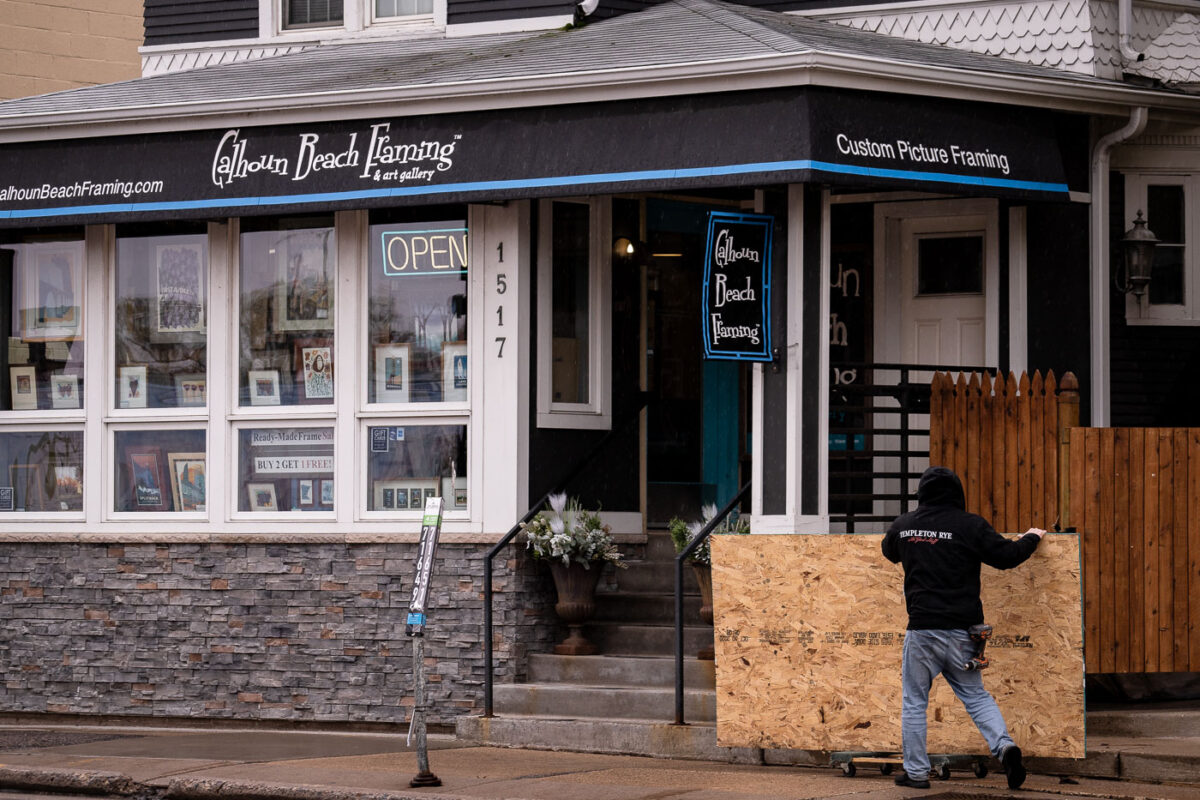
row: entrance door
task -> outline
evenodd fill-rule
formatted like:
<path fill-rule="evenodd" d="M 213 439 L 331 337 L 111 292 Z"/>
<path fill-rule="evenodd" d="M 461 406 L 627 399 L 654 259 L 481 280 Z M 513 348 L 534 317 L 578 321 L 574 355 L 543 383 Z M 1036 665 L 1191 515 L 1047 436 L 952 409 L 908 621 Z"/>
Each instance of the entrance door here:
<path fill-rule="evenodd" d="M 982 367 L 998 365 L 999 270 L 998 205 L 994 200 L 975 199 L 886 204 L 876 205 L 875 220 L 876 280 L 875 362 L 891 364 Z M 928 454 L 928 436 L 877 436 L 875 450 Z M 877 474 L 920 473 L 928 464 L 926 455 L 909 460 L 902 456 L 877 457 L 873 466 Z M 886 429 L 901 430 L 902 417 L 885 409 L 899 406 L 898 401 L 882 396 L 877 404 L 876 425 Z M 902 485 L 897 477 L 875 480 L 875 496 L 898 496 Z M 876 384 L 899 383 L 899 370 L 873 370 Z M 875 514 L 892 515 L 904 510 L 898 500 L 876 503 Z M 909 384 L 929 385 L 933 370 L 909 372 Z M 928 415 L 910 414 L 907 421 L 913 429 L 928 429 Z M 916 479 L 912 478 L 906 490 L 915 492 Z"/>
<path fill-rule="evenodd" d="M 702 505 L 710 503 L 720 507 L 732 499 L 748 471 L 746 448 L 748 377 L 742 362 L 703 359 L 701 295 L 708 212 L 720 206 L 665 198 L 646 198 L 644 202 L 646 292 L 647 385 L 655 400 L 648 413 L 646 436 L 647 516 L 650 526 L 665 526 L 674 515 L 688 521 L 699 519 Z"/>

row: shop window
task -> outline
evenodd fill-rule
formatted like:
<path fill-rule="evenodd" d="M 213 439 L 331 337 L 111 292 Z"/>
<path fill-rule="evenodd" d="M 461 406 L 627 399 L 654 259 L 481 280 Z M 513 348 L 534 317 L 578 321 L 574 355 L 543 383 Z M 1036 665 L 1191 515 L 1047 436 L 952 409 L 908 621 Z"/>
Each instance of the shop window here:
<path fill-rule="evenodd" d="M 161 408 L 204 408 L 207 402 L 207 367 L 208 251 L 207 232 L 202 224 L 176 229 L 118 228 L 116 268 L 114 330 L 114 379 L 116 406 L 122 409 Z"/>
<path fill-rule="evenodd" d="M 608 399 L 611 393 L 610 336 L 609 314 L 611 254 L 607 244 L 610 226 L 607 200 L 594 199 L 583 201 L 544 201 L 540 206 L 538 285 L 538 423 L 542 427 L 607 428 L 611 423 Z"/>
<path fill-rule="evenodd" d="M 369 511 L 402 512 L 410 511 L 419 514 L 426 499 L 436 496 L 444 498 L 444 512 L 466 511 L 468 507 L 468 489 L 466 469 L 467 434 L 465 425 L 450 425 L 374 424 L 366 427 L 369 456 L 366 505 Z"/>
<path fill-rule="evenodd" d="M 334 511 L 335 481 L 334 428 L 315 427 L 267 427 L 243 428 L 238 431 L 238 490 L 237 509 L 242 512 L 264 513 L 277 512 L 330 512 Z"/>
<path fill-rule="evenodd" d="M 368 240 L 370 250 L 367 289 L 367 322 L 368 332 L 365 370 L 367 403 L 377 404 L 467 403 L 471 372 L 467 332 L 467 287 L 468 241 L 465 207 L 449 209 L 450 216 L 414 222 L 410 218 L 381 213 L 372 214 Z"/>
<path fill-rule="evenodd" d="M 240 254 L 239 385 L 238 402 L 240 406 L 332 405 L 334 401 L 334 359 L 336 247 L 332 217 L 313 218 L 243 219 Z"/>
<path fill-rule="evenodd" d="M 1143 211 L 1149 228 L 1159 240 L 1155 252 L 1149 287 L 1142 299 L 1130 294 L 1126 298 L 1126 320 L 1135 324 L 1200 324 L 1200 255 L 1190 244 L 1200 232 L 1200 223 L 1195 218 L 1194 210 L 1200 202 L 1200 176 L 1137 174 L 1126 176 L 1126 215 L 1131 221 L 1138 210 Z M 1119 250 L 1113 256 L 1121 257 Z"/>
<path fill-rule="evenodd" d="M 138 429 L 114 431 L 114 440 L 115 512 L 206 512 L 206 432 L 202 429 Z"/>
<path fill-rule="evenodd" d="M 11 512 L 82 512 L 84 471 L 82 430 L 55 430 L 51 431 L 21 431 L 0 433 L 0 514 Z"/>
<path fill-rule="evenodd" d="M 7 347 L 0 348 L 0 378 L 6 389 L 0 393 L 0 411 L 35 412 L 50 410 L 80 413 L 84 402 L 84 369 L 85 251 L 83 237 L 79 234 L 33 237 L 0 245 L 0 323 L 8 332 Z"/>

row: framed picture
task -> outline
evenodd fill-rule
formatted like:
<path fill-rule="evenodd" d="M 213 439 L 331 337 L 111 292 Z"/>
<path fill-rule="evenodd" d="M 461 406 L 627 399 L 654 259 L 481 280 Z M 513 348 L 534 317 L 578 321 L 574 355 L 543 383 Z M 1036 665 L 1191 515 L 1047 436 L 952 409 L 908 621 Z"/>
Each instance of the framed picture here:
<path fill-rule="evenodd" d="M 445 476 L 442 480 L 442 496 L 445 500 L 445 510 L 465 510 L 467 506 L 467 484 L 466 477 L 457 477 L 453 480 Z"/>
<path fill-rule="evenodd" d="M 50 377 L 51 389 L 52 407 L 56 409 L 77 409 L 81 407 L 81 399 L 79 389 L 79 376 L 72 374 L 55 374 Z"/>
<path fill-rule="evenodd" d="M 375 403 L 404 403 L 409 401 L 409 391 L 411 375 L 410 366 L 410 346 L 406 344 L 386 344 L 375 347 Z"/>
<path fill-rule="evenodd" d="M 247 484 L 250 508 L 251 511 L 279 511 L 278 507 L 275 484 L 271 482 L 251 483 Z"/>
<path fill-rule="evenodd" d="M 323 479 L 319 481 L 319 501 L 322 506 L 332 506 L 334 502 L 334 479 Z"/>
<path fill-rule="evenodd" d="M 297 489 L 297 506 L 310 506 L 314 505 L 314 482 L 311 478 L 298 481 Z"/>
<path fill-rule="evenodd" d="M 276 331 L 332 330 L 334 326 L 334 238 L 332 229 L 284 231 L 276 250 L 279 260 L 275 294 L 274 325 Z"/>
<path fill-rule="evenodd" d="M 23 288 L 22 337 L 25 341 L 53 341 L 74 339 L 82 332 L 83 300 L 82 267 L 84 252 L 83 242 L 59 242 L 28 247 L 29 261 L 22 273 Z"/>
<path fill-rule="evenodd" d="M 161 450 L 155 447 L 127 448 L 126 457 L 130 470 L 129 476 L 132 498 L 132 507 L 136 510 L 169 510 L 168 487 L 163 467 Z"/>
<path fill-rule="evenodd" d="M 442 378 L 443 400 L 450 402 L 466 402 L 468 398 L 468 361 L 467 342 L 444 342 L 442 349 Z"/>
<path fill-rule="evenodd" d="M 425 496 L 433 497 L 437 492 L 438 479 L 402 478 L 375 481 L 372 488 L 370 511 L 408 510 L 422 510 Z M 442 479 L 444 484 L 448 484 L 449 479 Z"/>
<path fill-rule="evenodd" d="M 53 467 L 55 476 L 55 485 L 54 502 L 58 504 L 61 511 L 82 510 L 82 490 L 81 467 L 77 465 L 56 465 Z"/>
<path fill-rule="evenodd" d="M 206 453 L 168 453 L 168 460 L 175 511 L 206 511 Z"/>
<path fill-rule="evenodd" d="M 155 269 L 156 289 L 152 299 L 152 320 L 149 333 L 153 342 L 203 342 L 206 331 L 204 246 L 198 243 L 178 243 L 157 246 L 155 250 Z"/>
<path fill-rule="evenodd" d="M 200 373 L 198 374 L 182 374 L 174 376 L 177 398 L 177 406 L 182 407 L 202 407 L 206 405 L 206 374 Z"/>
<path fill-rule="evenodd" d="M 147 408 L 147 395 L 148 391 L 147 378 L 147 367 L 143 365 L 128 365 L 119 367 L 118 408 Z"/>
<path fill-rule="evenodd" d="M 250 370 L 247 376 L 248 388 L 251 405 L 280 405 L 280 391 L 279 372 L 275 370 Z"/>
<path fill-rule="evenodd" d="M 26 464 L 12 464 L 9 468 L 9 475 L 14 493 L 15 511 L 40 511 L 45 509 L 45 478 L 44 465 L 40 463 L 30 463 Z"/>
<path fill-rule="evenodd" d="M 10 512 L 15 510 L 14 495 L 14 487 L 10 486 L 0 486 L 0 511 L 5 511 Z"/>
<path fill-rule="evenodd" d="M 10 367 L 11 409 L 16 410 L 37 410 L 37 393 L 36 370 L 34 365 Z"/>
<path fill-rule="evenodd" d="M 310 403 L 330 400 L 334 399 L 334 384 L 332 358 L 332 348 L 328 339 L 315 339 L 313 340 L 299 340 L 295 342 L 297 372 L 296 381 L 302 386 L 303 392 L 302 402 Z"/>

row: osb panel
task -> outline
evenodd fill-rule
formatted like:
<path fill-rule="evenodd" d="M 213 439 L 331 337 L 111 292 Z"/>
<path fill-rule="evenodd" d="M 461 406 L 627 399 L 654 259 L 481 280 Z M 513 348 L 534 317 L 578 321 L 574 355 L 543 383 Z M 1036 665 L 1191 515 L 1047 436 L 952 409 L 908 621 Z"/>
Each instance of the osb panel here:
<path fill-rule="evenodd" d="M 713 536 L 713 561 L 718 743 L 723 746 L 833 750 L 899 751 L 901 740 L 901 650 L 906 622 L 901 567 L 885 561 L 880 551 L 881 535 L 831 535 Z M 985 685 L 998 702 L 1014 739 L 1028 756 L 1084 758 L 1084 676 L 1078 537 L 1048 534 L 1032 558 L 1014 570 L 998 571 L 983 566 L 983 597 L 986 619 L 995 629 L 988 647 L 991 665 L 983 674 Z M 939 677 L 930 698 L 928 740 L 930 753 L 987 753 L 986 744 L 947 684 Z"/>

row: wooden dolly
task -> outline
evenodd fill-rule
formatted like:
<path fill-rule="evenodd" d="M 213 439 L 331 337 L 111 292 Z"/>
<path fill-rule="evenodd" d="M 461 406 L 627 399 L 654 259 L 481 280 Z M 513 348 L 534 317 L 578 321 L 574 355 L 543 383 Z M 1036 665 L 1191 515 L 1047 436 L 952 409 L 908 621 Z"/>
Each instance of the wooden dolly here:
<path fill-rule="evenodd" d="M 831 754 L 831 766 L 840 768 L 845 777 L 854 777 L 859 766 L 877 766 L 882 774 L 888 775 L 902 766 L 902 754 L 891 752 L 838 751 Z M 931 775 L 942 780 L 949 780 L 952 770 L 965 770 L 969 768 L 977 778 L 984 778 L 988 773 L 987 756 L 971 755 L 936 754 L 930 756 Z"/>

